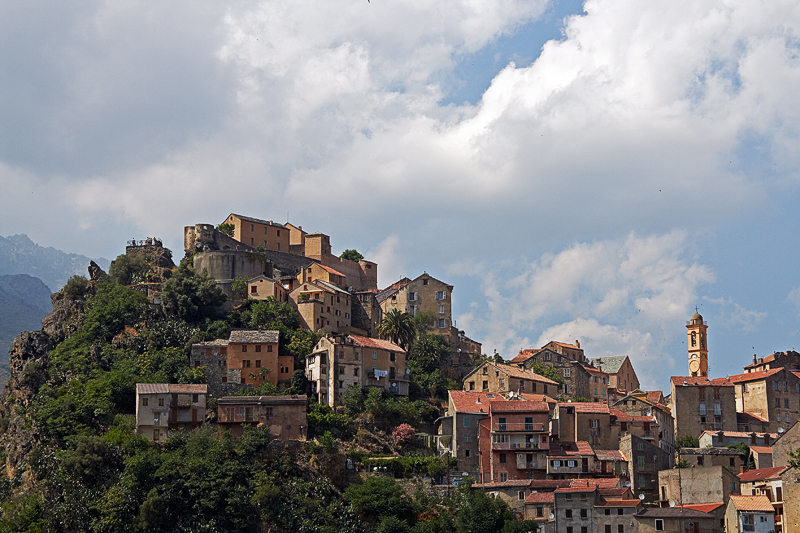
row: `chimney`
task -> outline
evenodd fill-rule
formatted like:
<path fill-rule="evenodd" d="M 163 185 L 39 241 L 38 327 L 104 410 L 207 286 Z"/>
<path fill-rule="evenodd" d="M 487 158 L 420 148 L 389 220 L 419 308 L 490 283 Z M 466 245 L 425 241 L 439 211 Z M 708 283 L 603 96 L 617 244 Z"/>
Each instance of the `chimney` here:
<path fill-rule="evenodd" d="M 753 354 L 753 364 L 756 364 L 757 362 L 757 355 L 755 354 Z"/>
<path fill-rule="evenodd" d="M 580 348 L 580 344 L 579 340 L 576 339 L 575 342 L 576 347 L 579 348 Z"/>

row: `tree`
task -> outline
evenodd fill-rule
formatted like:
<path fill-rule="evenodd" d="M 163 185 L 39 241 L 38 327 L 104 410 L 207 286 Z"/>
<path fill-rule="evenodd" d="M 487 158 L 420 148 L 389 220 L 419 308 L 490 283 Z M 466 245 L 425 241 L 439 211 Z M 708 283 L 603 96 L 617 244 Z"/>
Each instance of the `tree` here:
<path fill-rule="evenodd" d="M 207 318 L 212 318 L 217 315 L 219 308 L 226 299 L 225 295 L 217 285 L 215 280 L 209 277 L 205 272 L 198 274 L 188 267 L 186 262 L 182 261 L 172 277 L 164 283 L 162 291 L 162 299 L 165 311 L 169 314 L 190 322 L 199 322 Z"/>
<path fill-rule="evenodd" d="M 414 315 L 412 320 L 416 335 L 418 339 L 427 336 L 434 326 L 437 316 L 436 314 L 430 311 L 421 311 Z"/>
<path fill-rule="evenodd" d="M 439 369 L 441 364 L 448 359 L 450 353 L 450 349 L 449 345 L 445 339 L 438 335 L 429 335 L 416 341 L 410 351 L 408 359 L 410 363 L 412 360 L 416 365 L 415 371 L 426 373 L 430 373 Z"/>
<path fill-rule="evenodd" d="M 152 270 L 145 260 L 141 255 L 131 255 L 121 254 L 111 264 L 109 268 L 109 275 L 118 285 L 130 285 L 147 281 L 148 277 Z"/>
<path fill-rule="evenodd" d="M 382 337 L 391 341 L 405 348 L 412 342 L 415 336 L 414 327 L 411 315 L 393 308 L 390 312 L 385 315 L 379 326 L 379 332 Z"/>
<path fill-rule="evenodd" d="M 216 226 L 216 229 L 221 232 L 230 237 L 234 237 L 235 224 L 223 223 Z"/>
<path fill-rule="evenodd" d="M 73 275 L 67 282 L 62 289 L 62 291 L 66 299 L 71 300 L 83 300 L 89 283 L 88 279 L 86 277 L 79 275 Z"/>
<path fill-rule="evenodd" d="M 352 261 L 357 262 L 363 259 L 365 257 L 355 249 L 346 249 L 340 256 L 340 258 Z"/>
<path fill-rule="evenodd" d="M 560 386 L 564 384 L 564 380 L 554 368 L 552 364 L 543 365 L 537 362 L 536 361 L 531 368 L 532 371 L 537 374 L 557 382 Z"/>
<path fill-rule="evenodd" d="M 402 488 L 394 479 L 383 477 L 371 477 L 360 484 L 350 485 L 344 492 L 345 499 L 350 502 L 354 509 L 362 518 L 366 522 L 373 524 L 379 522 L 382 518 L 391 516 L 401 520 L 410 521 L 414 518 L 412 501 L 406 496 Z"/>
<path fill-rule="evenodd" d="M 413 427 L 409 424 L 403 423 L 398 426 L 392 431 L 392 435 L 395 445 L 401 448 L 406 446 L 412 443 L 416 433 Z"/>
<path fill-rule="evenodd" d="M 247 278 L 244 276 L 238 276 L 232 280 L 231 289 L 234 299 L 239 300 L 243 300 L 247 299 L 248 295 L 248 287 Z"/>
<path fill-rule="evenodd" d="M 675 444 L 676 449 L 679 450 L 682 448 L 699 448 L 699 439 L 690 435 L 686 435 L 676 439 Z"/>

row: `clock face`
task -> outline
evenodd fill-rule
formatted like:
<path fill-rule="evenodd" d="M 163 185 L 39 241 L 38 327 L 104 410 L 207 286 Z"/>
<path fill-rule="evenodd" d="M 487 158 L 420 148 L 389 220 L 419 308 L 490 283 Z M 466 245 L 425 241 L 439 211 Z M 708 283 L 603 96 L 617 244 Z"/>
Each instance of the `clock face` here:
<path fill-rule="evenodd" d="M 700 366 L 698 362 L 696 361 L 692 361 L 689 366 L 691 372 L 696 372 L 698 371 Z"/>

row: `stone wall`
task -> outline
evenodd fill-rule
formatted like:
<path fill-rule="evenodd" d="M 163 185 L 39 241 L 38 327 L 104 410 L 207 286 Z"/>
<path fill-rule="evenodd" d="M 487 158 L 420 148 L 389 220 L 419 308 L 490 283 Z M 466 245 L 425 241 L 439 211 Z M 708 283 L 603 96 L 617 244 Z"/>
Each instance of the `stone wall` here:
<path fill-rule="evenodd" d="M 219 251 L 198 252 L 193 257 L 193 269 L 198 273 L 206 271 L 208 275 L 216 280 L 218 285 L 229 298 L 233 296 L 231 285 L 235 277 L 243 276 L 248 279 L 261 275 L 272 278 L 273 274 L 272 263 L 268 260 L 263 261 L 255 258 L 252 252 L 237 250 L 217 250 Z"/>

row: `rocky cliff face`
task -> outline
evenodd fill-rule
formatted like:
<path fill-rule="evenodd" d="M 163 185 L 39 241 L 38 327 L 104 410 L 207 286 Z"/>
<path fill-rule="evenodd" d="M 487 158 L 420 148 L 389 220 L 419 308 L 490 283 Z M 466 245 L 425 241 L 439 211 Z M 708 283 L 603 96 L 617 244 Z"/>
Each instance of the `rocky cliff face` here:
<path fill-rule="evenodd" d="M 9 354 L 10 378 L 0 398 L 0 423 L 5 430 L 0 437 L 0 446 L 6 451 L 6 468 L 9 476 L 13 476 L 26 461 L 30 453 L 39 442 L 38 433 L 34 423 L 26 414 L 29 408 L 33 405 L 34 397 L 39 388 L 46 383 L 46 370 L 48 354 L 59 343 L 78 330 L 82 317 L 85 299 L 94 292 L 97 282 L 106 277 L 106 273 L 92 261 L 89 267 L 90 280 L 83 298 L 78 300 L 67 299 L 62 291 L 51 295 L 53 309 L 42 321 L 42 330 L 30 332 L 24 331 L 14 339 Z"/>

